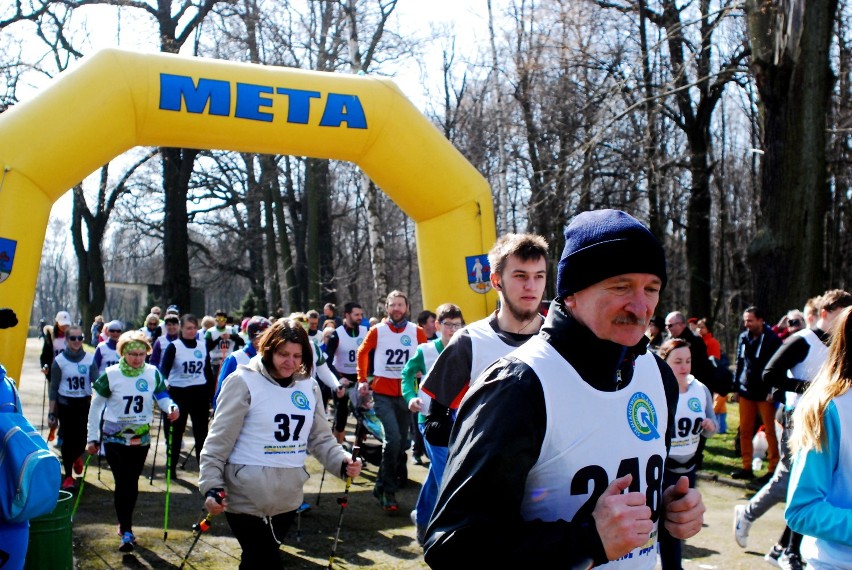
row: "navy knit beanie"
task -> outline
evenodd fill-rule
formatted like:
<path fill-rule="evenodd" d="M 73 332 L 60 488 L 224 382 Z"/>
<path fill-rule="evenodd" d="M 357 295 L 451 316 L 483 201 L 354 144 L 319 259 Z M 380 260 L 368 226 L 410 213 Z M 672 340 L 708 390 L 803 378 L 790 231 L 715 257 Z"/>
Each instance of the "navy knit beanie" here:
<path fill-rule="evenodd" d="M 610 277 L 630 273 L 646 273 L 658 276 L 664 289 L 667 281 L 665 254 L 660 243 L 644 225 L 625 212 L 611 209 L 584 212 L 575 217 L 565 230 L 565 246 L 558 266 L 556 287 L 558 298 L 562 299 Z"/>

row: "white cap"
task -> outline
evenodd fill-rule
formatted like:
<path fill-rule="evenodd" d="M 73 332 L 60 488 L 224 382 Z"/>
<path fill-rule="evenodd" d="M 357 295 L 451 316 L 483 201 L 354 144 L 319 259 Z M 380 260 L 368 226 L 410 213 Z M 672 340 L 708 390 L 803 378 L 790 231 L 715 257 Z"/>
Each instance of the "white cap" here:
<path fill-rule="evenodd" d="M 104 327 L 107 332 L 111 329 L 118 329 L 122 331 L 124 330 L 124 326 L 122 322 L 119 320 L 113 320 L 108 323 Z"/>
<path fill-rule="evenodd" d="M 72 320 L 69 313 L 66 311 L 60 311 L 56 314 L 55 321 L 59 326 L 68 326 L 72 325 Z"/>

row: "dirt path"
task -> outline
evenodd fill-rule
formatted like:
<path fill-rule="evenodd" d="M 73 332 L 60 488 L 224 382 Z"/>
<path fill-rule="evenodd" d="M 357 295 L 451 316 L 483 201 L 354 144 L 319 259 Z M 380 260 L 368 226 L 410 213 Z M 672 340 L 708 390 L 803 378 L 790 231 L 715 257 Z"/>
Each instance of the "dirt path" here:
<path fill-rule="evenodd" d="M 154 453 L 153 445 L 140 484 L 140 493 L 134 524 L 140 546 L 133 555 L 123 555 L 117 551 L 118 542 L 112 500 L 112 478 L 105 460 L 99 471 L 96 459 L 91 460 L 84 492 L 74 526 L 75 557 L 78 568 L 176 568 L 191 544 L 191 525 L 202 517 L 201 498 L 197 490 L 197 466 L 193 457 L 172 484 L 168 542 L 163 542 L 163 512 L 165 489 L 163 462 L 165 445 L 161 437 L 153 485 L 148 482 Z M 409 486 L 398 494 L 402 510 L 394 516 L 381 511 L 371 492 L 377 468 L 371 465 L 365 469 L 364 476 L 353 485 L 337 551 L 336 568 L 426 569 L 408 513 L 415 504 L 419 487 L 426 473 L 426 468 L 409 464 Z M 750 493 L 741 489 L 710 482 L 699 482 L 707 509 L 704 530 L 686 544 L 684 569 L 754 570 L 765 566 L 762 557 L 783 530 L 783 506 L 777 506 L 753 526 L 748 549 L 744 551 L 734 543 L 731 529 L 733 505 L 746 500 Z M 300 533 L 294 527 L 285 540 L 284 550 L 289 568 L 326 568 L 340 511 L 335 499 L 343 492 L 343 481 L 325 474 L 319 507 L 316 503 L 322 472 L 318 463 L 310 457 L 307 465 L 311 478 L 305 486 L 306 498 L 314 507 L 302 517 Z M 213 529 L 202 537 L 194 551 L 187 567 L 210 569 L 237 568 L 239 549 L 223 519 L 215 519 Z M 32 339 L 28 341 L 21 385 L 25 412 L 33 424 L 40 427 L 44 381 L 38 369 L 39 342 Z"/>

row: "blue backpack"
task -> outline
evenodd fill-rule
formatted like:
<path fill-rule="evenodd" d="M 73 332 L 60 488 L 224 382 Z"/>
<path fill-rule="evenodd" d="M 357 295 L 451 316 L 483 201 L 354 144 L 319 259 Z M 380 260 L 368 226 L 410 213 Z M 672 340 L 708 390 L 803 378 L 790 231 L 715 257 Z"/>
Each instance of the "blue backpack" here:
<path fill-rule="evenodd" d="M 57 457 L 48 450 L 47 442 L 20 412 L 20 402 L 14 382 L 6 376 L 6 370 L 0 364 L 0 522 L 13 523 L 26 521 L 52 512 L 58 499 L 61 476 L 61 466 Z"/>

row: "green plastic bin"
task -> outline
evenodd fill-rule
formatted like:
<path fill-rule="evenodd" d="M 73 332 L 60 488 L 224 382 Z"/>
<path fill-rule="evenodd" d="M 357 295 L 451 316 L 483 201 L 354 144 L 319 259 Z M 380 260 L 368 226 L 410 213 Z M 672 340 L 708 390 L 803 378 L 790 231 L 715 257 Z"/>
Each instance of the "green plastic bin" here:
<path fill-rule="evenodd" d="M 57 504 L 53 512 L 30 520 L 30 527 L 29 542 L 25 565 L 25 569 L 32 570 L 73 570 L 73 547 L 72 538 L 71 515 L 73 504 L 73 494 L 67 491 L 60 490 Z"/>

